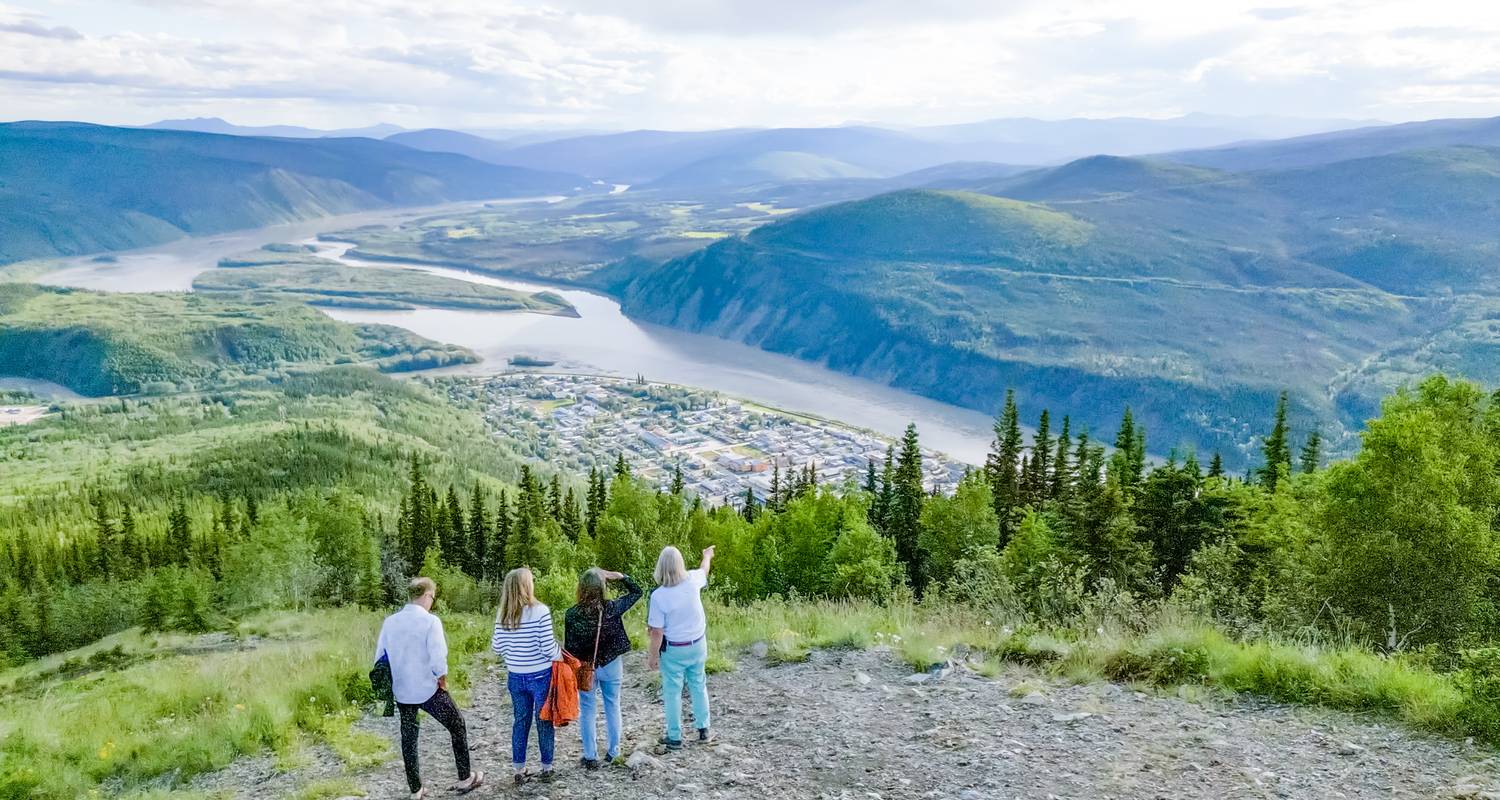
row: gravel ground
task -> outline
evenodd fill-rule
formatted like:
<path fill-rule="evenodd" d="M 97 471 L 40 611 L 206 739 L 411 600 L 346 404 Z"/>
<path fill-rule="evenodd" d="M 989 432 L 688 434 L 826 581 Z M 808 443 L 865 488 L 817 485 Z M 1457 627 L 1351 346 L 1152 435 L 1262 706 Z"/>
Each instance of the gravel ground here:
<path fill-rule="evenodd" d="M 1468 798 L 1500 800 L 1500 763 L 1489 749 L 1412 732 L 1371 718 L 1243 699 L 1145 694 L 1115 684 L 1063 684 L 1018 667 L 988 679 L 959 668 L 942 675 L 914 675 L 881 651 L 819 651 L 803 664 L 771 665 L 747 653 L 733 673 L 709 676 L 717 742 L 667 754 L 654 744 L 661 731 L 660 699 L 645 677 L 641 653 L 626 656 L 624 752 L 636 766 L 585 771 L 577 764 L 580 752 L 576 726 L 558 730 L 557 780 L 514 787 L 509 774 L 509 702 L 503 687 L 503 671 L 492 665 L 480 673 L 467 716 L 475 766 L 486 772 L 486 785 L 469 797 L 661 799 L 692 796 L 735 800 L 755 798 L 953 798 L 957 800 L 1111 798 L 1214 800 L 1233 798 Z M 319 748 L 292 772 L 277 772 L 268 759 L 248 759 L 199 783 L 201 787 L 247 797 L 287 797 L 312 780 L 341 774 L 336 757 Z M 447 797 L 454 774 L 447 736 L 432 720 L 424 718 L 421 755 L 430 797 Z M 372 799 L 407 796 L 399 757 L 352 778 Z M 372 717 L 359 725 L 396 741 L 396 720 Z"/>

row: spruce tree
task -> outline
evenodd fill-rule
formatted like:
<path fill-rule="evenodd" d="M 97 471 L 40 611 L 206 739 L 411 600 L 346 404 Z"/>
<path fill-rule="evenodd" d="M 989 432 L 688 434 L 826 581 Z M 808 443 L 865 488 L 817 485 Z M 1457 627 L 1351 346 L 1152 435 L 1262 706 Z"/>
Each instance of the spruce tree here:
<path fill-rule="evenodd" d="M 1284 390 L 1279 396 L 1271 432 L 1265 439 L 1262 447 L 1264 463 L 1259 476 L 1261 485 L 1269 491 L 1275 491 L 1282 471 L 1291 472 L 1291 451 L 1288 439 L 1287 412 L 1288 395 Z"/>
<path fill-rule="evenodd" d="M 1111 457 L 1109 467 L 1110 475 L 1118 480 L 1123 495 L 1129 497 L 1139 485 L 1144 475 L 1145 459 L 1145 447 L 1144 430 L 1137 427 L 1135 423 L 1132 410 L 1126 406 L 1115 442 L 1115 451 Z"/>
<path fill-rule="evenodd" d="M 996 515 L 999 522 L 998 545 L 1003 548 L 1010 538 L 1015 528 L 1017 512 L 1021 504 L 1019 471 L 1022 467 L 1023 441 L 1019 423 L 1019 414 L 1012 389 L 1007 389 L 1003 408 L 994 425 L 995 438 L 985 464 L 986 475 L 991 485 Z"/>
<path fill-rule="evenodd" d="M 1065 501 L 1071 486 L 1072 477 L 1069 459 L 1071 446 L 1070 419 L 1065 414 L 1057 441 L 1053 459 L 1051 480 L 1048 490 L 1048 499 L 1060 501 Z"/>
<path fill-rule="evenodd" d="M 566 491 L 562 511 L 562 518 L 560 522 L 560 528 L 571 542 L 578 542 L 583 532 L 584 526 L 581 513 L 579 509 L 577 496 L 573 488 L 569 487 Z"/>
<path fill-rule="evenodd" d="M 631 473 L 630 467 L 622 451 L 617 454 L 617 458 L 614 467 L 614 473 L 615 477 L 628 477 Z"/>
<path fill-rule="evenodd" d="M 448 566 L 461 569 L 469 560 L 467 553 L 469 537 L 465 515 L 455 488 L 450 483 L 446 495 L 446 515 L 447 527 L 443 533 L 442 556 Z"/>
<path fill-rule="evenodd" d="M 873 499 L 879 489 L 878 478 L 874 459 L 867 459 L 867 467 L 863 489 L 868 496 Z"/>
<path fill-rule="evenodd" d="M 1040 505 L 1047 499 L 1052 478 L 1051 471 L 1051 457 L 1054 444 L 1050 434 L 1050 412 L 1044 408 L 1040 415 L 1031 450 L 1030 483 L 1026 489 L 1027 502 L 1032 505 Z"/>
<path fill-rule="evenodd" d="M 555 472 L 551 479 L 547 497 L 549 514 L 553 520 L 561 524 L 563 515 L 563 496 L 560 475 Z"/>
<path fill-rule="evenodd" d="M 123 574 L 125 578 L 136 577 L 145 566 L 144 552 L 139 540 L 134 515 L 128 503 L 123 505 L 119 529 L 120 550 Z"/>
<path fill-rule="evenodd" d="M 767 508 L 772 511 L 779 511 L 779 505 L 782 491 L 780 470 L 779 463 L 773 463 L 772 470 L 772 476 L 770 486 L 770 492 L 767 502 Z"/>
<path fill-rule="evenodd" d="M 1222 478 L 1225 474 L 1221 454 L 1217 451 L 1215 451 L 1211 460 L 1207 476 L 1211 478 Z"/>
<path fill-rule="evenodd" d="M 1321 436 L 1317 430 L 1313 430 L 1309 435 L 1300 453 L 1300 467 L 1302 472 L 1308 474 L 1315 472 L 1319 468 L 1321 459 Z"/>
<path fill-rule="evenodd" d="M 741 513 L 746 522 L 753 524 L 757 516 L 757 505 L 753 487 L 747 486 L 745 492 Z"/>
<path fill-rule="evenodd" d="M 167 549 L 169 559 L 166 563 L 182 566 L 189 564 L 193 555 L 193 539 L 188 515 L 184 499 L 180 495 L 168 518 Z"/>
<path fill-rule="evenodd" d="M 476 480 L 471 492 L 467 530 L 469 543 L 465 554 L 466 561 L 463 567 L 465 572 L 476 579 L 484 579 L 487 562 L 491 524 L 484 504 L 482 488 Z"/>
<path fill-rule="evenodd" d="M 507 551 L 512 527 L 512 513 L 507 494 L 503 489 L 498 495 L 494 521 L 494 533 L 487 554 L 488 559 L 486 572 L 491 580 L 499 582 L 510 568 Z"/>
<path fill-rule="evenodd" d="M 670 489 L 672 495 L 682 496 L 685 488 L 684 479 L 680 462 L 674 465 L 673 476 Z"/>
<path fill-rule="evenodd" d="M 96 558 L 95 571 L 101 577 L 108 580 L 124 577 L 117 574 L 120 570 L 121 564 L 120 532 L 111 518 L 103 492 L 96 489 L 91 495 L 91 503 L 96 534 Z"/>
<path fill-rule="evenodd" d="M 922 456 L 915 424 L 908 424 L 896 462 L 893 499 L 888 526 L 896 547 L 898 559 L 902 562 L 913 587 L 920 591 L 925 584 L 919 547 L 921 535 L 921 513 L 926 496 L 923 486 Z"/>

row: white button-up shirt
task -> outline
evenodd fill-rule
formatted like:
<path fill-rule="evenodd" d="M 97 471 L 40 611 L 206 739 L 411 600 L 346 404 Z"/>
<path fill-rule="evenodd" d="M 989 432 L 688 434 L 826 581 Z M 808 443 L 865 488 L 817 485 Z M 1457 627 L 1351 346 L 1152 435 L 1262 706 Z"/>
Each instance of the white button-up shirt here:
<path fill-rule="evenodd" d="M 437 691 L 437 679 L 447 674 L 447 645 L 441 620 L 419 605 L 409 604 L 386 618 L 380 631 L 375 654 L 376 662 L 383 656 L 388 657 L 392 672 L 394 697 L 398 703 L 416 705 L 428 701 Z"/>

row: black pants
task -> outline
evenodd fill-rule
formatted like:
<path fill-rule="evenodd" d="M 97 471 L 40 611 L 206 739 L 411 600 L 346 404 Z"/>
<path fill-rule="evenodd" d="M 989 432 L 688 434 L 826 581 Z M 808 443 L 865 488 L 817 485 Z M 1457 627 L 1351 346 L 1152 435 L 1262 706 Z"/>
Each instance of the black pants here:
<path fill-rule="evenodd" d="M 398 703 L 401 734 L 401 746 L 407 779 L 411 791 L 415 792 L 422 787 L 418 757 L 419 709 L 428 713 L 448 730 L 451 738 L 459 781 L 467 780 L 470 775 L 470 761 L 465 720 L 447 691 L 439 689 L 431 698 L 420 704 L 410 704 Z"/>

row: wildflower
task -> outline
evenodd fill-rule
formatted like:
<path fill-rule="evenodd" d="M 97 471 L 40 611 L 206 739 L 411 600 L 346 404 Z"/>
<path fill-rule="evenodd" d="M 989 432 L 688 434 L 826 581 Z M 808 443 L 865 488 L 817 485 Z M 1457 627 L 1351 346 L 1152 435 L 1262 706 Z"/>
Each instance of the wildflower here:
<path fill-rule="evenodd" d="M 246 706 L 242 703 L 237 703 L 232 707 L 237 711 L 246 711 Z"/>

